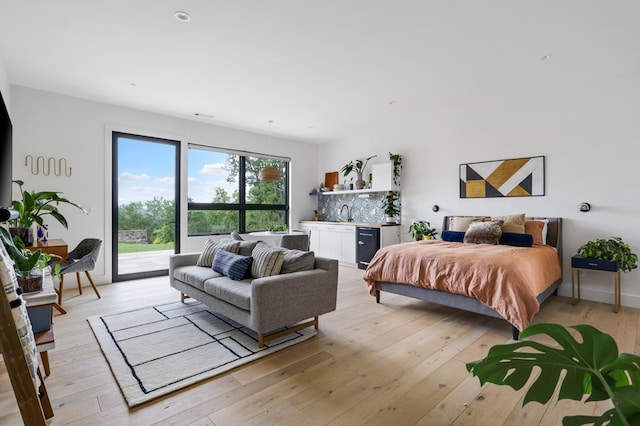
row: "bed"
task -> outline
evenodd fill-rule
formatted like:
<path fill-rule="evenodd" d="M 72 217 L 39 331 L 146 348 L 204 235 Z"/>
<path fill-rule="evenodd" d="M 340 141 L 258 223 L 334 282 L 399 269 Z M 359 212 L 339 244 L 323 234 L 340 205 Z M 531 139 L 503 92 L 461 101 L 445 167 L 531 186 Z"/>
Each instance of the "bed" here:
<path fill-rule="evenodd" d="M 406 243 L 384 247 L 376 253 L 364 275 L 371 294 L 376 297 L 376 302 L 380 304 L 381 292 L 388 292 L 498 318 L 504 319 L 511 324 L 513 339 L 518 340 L 520 331 L 529 325 L 540 308 L 540 304 L 557 291 L 562 279 L 562 218 L 531 217 L 526 220 L 546 222 L 546 244 L 535 244 L 531 247 L 518 247 L 505 245 L 473 244 L 437 240 Z M 453 219 L 445 215 L 442 230 L 449 230 Z"/>

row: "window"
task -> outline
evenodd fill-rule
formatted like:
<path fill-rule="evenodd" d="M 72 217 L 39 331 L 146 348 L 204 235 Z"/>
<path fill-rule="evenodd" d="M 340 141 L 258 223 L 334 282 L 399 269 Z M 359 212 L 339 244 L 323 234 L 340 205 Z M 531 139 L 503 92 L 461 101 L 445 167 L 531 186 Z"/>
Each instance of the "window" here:
<path fill-rule="evenodd" d="M 240 233 L 273 229 L 278 226 L 286 226 L 288 215 L 288 175 L 289 163 L 287 159 L 279 159 L 268 158 L 254 154 L 226 151 L 191 145 L 188 154 L 188 235 L 222 234 L 238 230 Z M 266 165 L 276 166 L 281 172 L 281 180 L 274 182 L 264 182 L 259 180 L 259 172 Z"/>

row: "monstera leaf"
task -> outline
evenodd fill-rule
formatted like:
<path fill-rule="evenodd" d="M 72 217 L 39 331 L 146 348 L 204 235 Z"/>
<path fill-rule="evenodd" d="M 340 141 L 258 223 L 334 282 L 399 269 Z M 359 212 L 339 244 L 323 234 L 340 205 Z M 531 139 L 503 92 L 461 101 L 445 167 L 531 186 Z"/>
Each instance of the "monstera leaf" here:
<path fill-rule="evenodd" d="M 577 325 L 569 327 L 580 333 L 582 342 L 578 342 L 565 327 L 555 324 L 535 324 L 522 331 L 521 338 L 542 334 L 549 336 L 559 344 L 560 348 L 552 347 L 533 341 L 521 341 L 504 345 L 498 345 L 491 348 L 486 358 L 467 364 L 467 370 L 480 379 L 481 384 L 490 383 L 509 386 L 516 390 L 521 389 L 528 381 L 536 366 L 539 373 L 526 393 L 523 404 L 535 401 L 545 404 L 550 400 L 559 384 L 558 399 L 582 400 L 588 394 L 586 401 L 596 401 L 610 399 L 615 407 L 598 416 L 568 416 L 563 419 L 563 426 L 574 426 L 587 424 L 634 425 L 640 424 L 640 355 L 619 354 L 615 340 L 610 336 L 589 325 Z M 566 372 L 563 378 L 562 371 Z"/>

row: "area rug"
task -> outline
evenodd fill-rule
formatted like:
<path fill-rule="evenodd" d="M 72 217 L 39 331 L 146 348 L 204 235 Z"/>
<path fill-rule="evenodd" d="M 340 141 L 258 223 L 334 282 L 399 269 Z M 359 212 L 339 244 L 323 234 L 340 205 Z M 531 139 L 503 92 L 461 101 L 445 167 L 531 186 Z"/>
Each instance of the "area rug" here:
<path fill-rule="evenodd" d="M 211 310 L 194 299 L 186 303 L 179 302 L 144 308 L 87 319 L 129 406 L 132 407 L 222 373 L 308 339 L 316 334 L 315 328 L 310 327 L 267 342 L 262 349 L 258 348 L 256 333 Z"/>

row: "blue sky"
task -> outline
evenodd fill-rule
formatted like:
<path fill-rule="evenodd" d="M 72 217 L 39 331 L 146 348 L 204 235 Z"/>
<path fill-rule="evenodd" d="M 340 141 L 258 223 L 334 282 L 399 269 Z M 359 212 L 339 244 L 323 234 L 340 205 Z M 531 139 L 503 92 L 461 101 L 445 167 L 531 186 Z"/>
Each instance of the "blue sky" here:
<path fill-rule="evenodd" d="M 160 196 L 165 199 L 174 199 L 175 168 L 174 163 L 175 147 L 171 145 L 121 138 L 118 149 L 119 163 L 118 177 L 119 187 L 119 205 L 126 204 L 136 201 L 144 202 Z M 234 185 L 228 184 L 225 180 L 228 174 L 224 169 L 226 162 L 227 154 L 201 150 L 197 150 L 195 155 L 189 150 L 191 154 L 188 161 L 189 196 L 199 202 L 206 202 L 211 200 L 217 186 L 222 186 L 230 193 L 235 189 Z"/>

